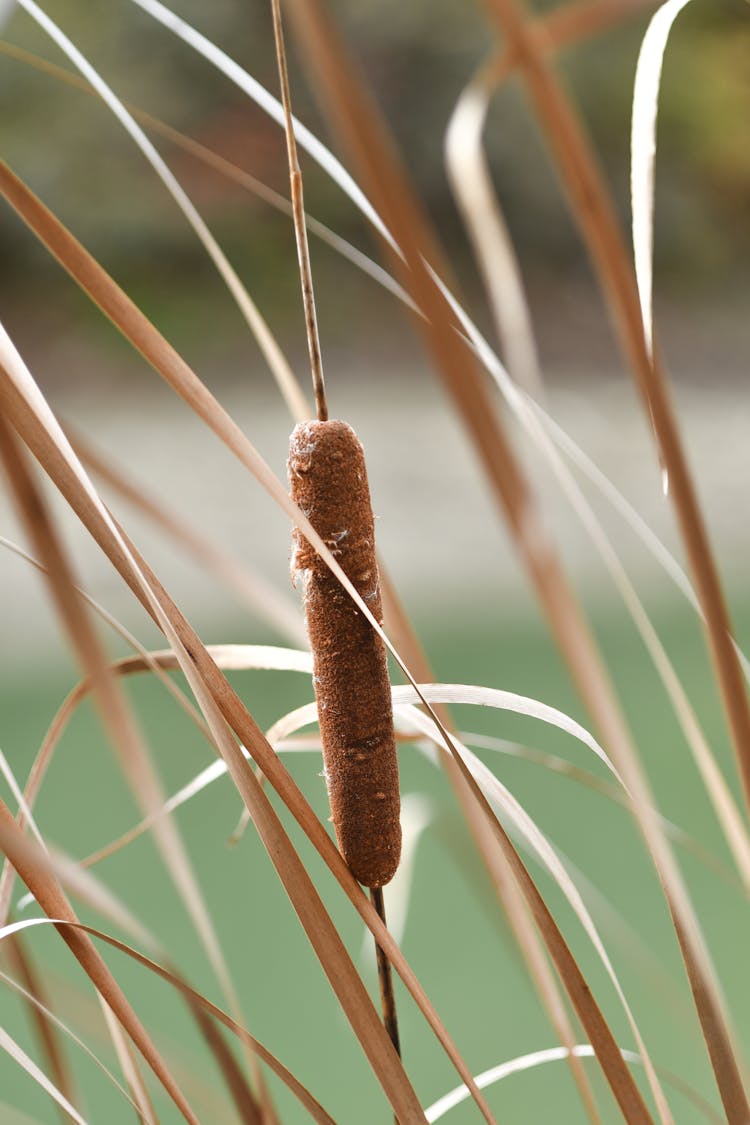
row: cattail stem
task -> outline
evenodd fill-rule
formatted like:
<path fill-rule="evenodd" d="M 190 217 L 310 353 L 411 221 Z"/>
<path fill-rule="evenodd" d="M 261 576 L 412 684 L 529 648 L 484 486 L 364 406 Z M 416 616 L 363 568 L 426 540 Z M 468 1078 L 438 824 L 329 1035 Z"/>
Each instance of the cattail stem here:
<path fill-rule="evenodd" d="M 381 998 L 381 1004 L 384 1026 L 399 1057 L 401 1057 L 400 1041 L 393 983 L 392 969 L 389 960 L 376 941 L 376 955 Z M 386 920 L 383 888 L 377 887 L 370 890 L 372 903 L 385 926 Z"/>
<path fill-rule="evenodd" d="M 291 99 L 286 56 L 279 0 L 271 0 L 275 42 L 285 122 L 285 130 L 290 179 L 292 209 L 297 250 L 311 372 L 318 421 L 328 420 L 328 413 L 311 267 L 304 204 L 302 175 L 298 159 L 291 106 Z"/>
<path fill-rule="evenodd" d="M 334 828 L 341 851 L 355 877 L 371 891 L 371 899 L 382 921 L 386 922 L 382 886 L 394 876 L 400 857 L 401 839 L 398 765 L 386 652 L 383 642 L 300 530 L 293 531 L 292 573 L 303 580 L 307 626 L 313 657 L 314 679 L 326 779 Z M 292 432 L 288 465 L 291 497 L 306 514 L 376 617 L 382 621 L 381 595 L 374 540 L 374 523 L 363 450 L 352 428 L 342 421 L 303 422 Z M 400 1050 L 391 965 L 376 941 L 376 953 L 384 1025 L 396 1051 Z"/>

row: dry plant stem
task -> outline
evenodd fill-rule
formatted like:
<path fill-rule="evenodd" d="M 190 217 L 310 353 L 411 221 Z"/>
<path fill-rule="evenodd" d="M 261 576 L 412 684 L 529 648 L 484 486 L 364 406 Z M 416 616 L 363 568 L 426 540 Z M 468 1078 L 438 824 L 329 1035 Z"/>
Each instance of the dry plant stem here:
<path fill-rule="evenodd" d="M 192 875 L 186 853 L 172 821 L 155 816 L 161 808 L 165 798 L 141 737 L 138 726 L 114 677 L 110 673 L 107 659 L 97 634 L 88 618 L 88 607 L 81 604 L 77 593 L 75 580 L 40 493 L 6 422 L 2 422 L 2 456 L 20 516 L 47 570 L 46 575 L 53 601 L 66 628 L 74 651 L 91 683 L 94 698 L 104 727 L 118 756 L 120 766 L 144 812 L 154 816 L 154 838 L 203 944 L 216 975 L 235 1012 L 240 1015 L 239 1004 L 222 957 L 218 941 L 208 918 L 198 886 Z M 260 1096 L 269 1105 L 265 1081 L 255 1056 L 251 1053 L 248 1062 Z"/>
<path fill-rule="evenodd" d="M 325 387 L 306 225 L 304 205 L 302 176 L 299 164 L 291 110 L 291 100 L 280 5 L 279 0 L 271 0 L 275 43 L 285 121 L 285 130 L 290 179 L 291 197 L 307 338 L 312 380 L 318 421 L 327 421 L 328 415 Z"/>
<path fill-rule="evenodd" d="M 497 52 L 464 89 L 456 105 L 446 135 L 446 161 L 453 190 L 479 262 L 501 335 L 506 342 L 508 367 L 515 382 L 520 382 L 525 369 L 509 346 L 511 332 L 517 328 L 522 342 L 530 334 L 523 287 L 512 243 L 505 228 L 482 143 L 482 133 L 493 90 L 510 75 L 513 67 L 513 51 L 504 49 Z M 688 699 L 662 645 L 618 557 L 567 467 L 563 464 L 544 429 L 545 416 L 535 403 L 513 392 L 506 379 L 501 380 L 495 375 L 496 381 L 515 412 L 551 464 L 563 490 L 599 552 L 624 601 L 663 682 L 743 879 L 750 886 L 750 843 L 746 823 L 707 742 Z M 533 356 L 533 338 L 529 338 L 527 351 Z M 584 14 L 591 14 L 591 4 L 586 0 Z M 509 314 L 515 306 L 518 310 L 511 320 Z M 507 333 L 503 325 L 510 319 Z"/>
<path fill-rule="evenodd" d="M 0 380 L 0 400 L 61 492 L 154 621 L 193 663 L 197 674 L 218 703 L 226 720 L 258 763 L 384 949 L 489 1123 L 494 1121 L 487 1104 L 411 969 L 346 866 L 341 855 L 227 680 L 223 677 L 195 633 L 142 560 L 136 565 L 101 508 L 81 485 L 75 466 L 53 438 L 11 379 Z M 297 866 L 296 852 L 291 851 L 270 806 L 262 803 L 263 794 L 238 749 L 228 759 L 234 781 L 257 822 L 262 813 L 262 836 L 293 900 L 328 974 L 332 962 L 338 971 L 352 968 L 344 950 L 331 962 L 325 953 L 325 929 L 319 929 L 326 916 L 304 870 Z M 352 1025 L 363 1043 L 374 1047 L 376 1038 L 371 1027 L 364 1042 L 361 1021 L 370 1002 L 365 992 L 352 1007 L 346 1003 L 347 994 L 337 990 Z M 181 661 L 184 672 L 189 673 L 191 666 Z M 335 989 L 339 979 L 330 978 Z M 301 895 L 295 892 L 301 882 Z"/>
<path fill-rule="evenodd" d="M 340 855 L 237 696 L 161 586 L 150 586 L 135 566 L 100 505 L 84 486 L 80 471 L 57 434 L 54 422 L 34 403 L 38 392 L 20 388 L 28 381 L 12 356 L 15 379 L 9 372 L 0 384 L 6 409 L 45 468 L 97 542 L 159 626 L 187 650 L 181 664 L 188 675 L 187 651 L 226 719 L 268 777 L 384 949 L 422 1010 L 488 1120 L 492 1120 L 486 1103 L 405 960 L 349 872 Z M 217 403 L 184 362 L 61 224 L 5 166 L 0 165 L 0 182 L 20 213 L 84 288 L 160 373 L 253 472 L 261 474 L 254 450 L 243 441 Z M 553 925 L 543 933 L 608 1079 L 621 1098 L 630 1098 L 633 1081 L 619 1054 L 610 1050 L 604 1035 L 601 1015 L 557 928 Z M 250 802 L 244 758 L 241 771 L 232 774 L 243 796 Z M 350 1020 L 355 1027 L 354 1015 L 350 1010 Z"/>
<path fill-rule="evenodd" d="M 375 950 L 381 1000 L 381 1007 L 384 1026 L 398 1056 L 401 1057 L 401 1049 L 391 967 L 387 955 L 375 940 Z M 382 887 L 372 887 L 370 891 L 371 900 L 375 909 L 383 924 L 387 924 L 386 919 L 384 897 Z M 398 1118 L 394 1116 L 394 1125 L 399 1125 Z"/>
<path fill-rule="evenodd" d="M 264 1119 L 248 1085 L 246 1079 L 231 1050 L 225 1041 L 220 1029 L 212 1018 L 199 1006 L 191 1003 L 190 1008 L 206 1041 L 217 1060 L 226 1084 L 230 1092 L 240 1120 L 245 1125 L 264 1125 Z"/>
<path fill-rule="evenodd" d="M 120 765 L 144 812 L 153 818 L 154 839 L 200 937 L 217 977 L 236 1015 L 241 1015 L 241 1009 L 214 930 L 179 835 L 172 821 L 157 816 L 164 802 L 164 795 L 135 720 L 115 677 L 111 675 L 105 651 L 88 617 L 88 607 L 80 603 L 73 575 L 42 498 L 22 458 L 18 455 L 7 429 L 4 456 L 8 461 L 8 473 L 21 515 L 47 569 L 47 578 L 56 608 L 64 623 L 76 655 L 89 679 L 102 722 L 117 753 Z M 251 1073 L 264 1105 L 271 1105 L 264 1079 L 255 1055 L 251 1053 L 249 1059 Z"/>
<path fill-rule="evenodd" d="M 558 1039 L 570 1051 L 567 1062 L 589 1120 L 595 1125 L 601 1121 L 592 1087 L 582 1061 L 572 1051 L 577 1039 L 568 1012 L 523 895 L 502 852 L 496 846 L 491 829 L 484 817 L 478 816 L 473 796 L 452 756 L 444 745 L 436 744 L 440 761 L 461 809 L 467 826 L 485 866 L 490 882 L 512 930 L 519 951 Z M 436 679 L 427 657 L 395 590 L 381 570 L 381 581 L 385 622 L 398 647 L 419 682 L 430 683 Z M 451 734 L 454 729 L 449 709 L 438 705 L 435 709 L 445 729 Z"/>
<path fill-rule="evenodd" d="M 77 929 L 78 921 L 56 881 L 50 876 L 40 872 L 30 861 L 13 817 L 4 802 L 0 801 L 0 828 L 2 832 L 2 848 L 12 861 L 22 880 L 31 891 L 43 911 L 51 919 L 71 923 L 72 927 L 58 927 L 58 931 L 101 995 L 117 1014 L 118 1019 L 148 1063 L 184 1118 L 193 1125 L 199 1124 L 141 1023 L 130 1006 L 125 996 L 88 936 Z"/>
<path fill-rule="evenodd" d="M 9 960 L 14 967 L 23 986 L 40 1005 L 28 1004 L 29 1013 L 42 1049 L 47 1059 L 53 1081 L 70 1104 L 78 1109 L 78 1100 L 75 1093 L 72 1075 L 65 1056 L 58 1030 L 45 1013 L 44 1008 L 50 1009 L 50 1003 L 22 936 L 14 933 L 8 940 L 6 948 Z M 64 1120 L 68 1122 L 68 1115 L 64 1114 Z"/>
<path fill-rule="evenodd" d="M 154 961 L 133 947 L 105 932 L 76 920 L 65 920 L 53 916 L 43 919 L 36 918 L 27 920 L 26 925 L 36 928 L 42 922 L 50 922 L 62 936 L 69 931 L 92 937 L 119 951 L 167 983 L 185 997 L 189 1006 L 205 1012 L 235 1035 L 241 1043 L 250 1048 L 279 1078 L 290 1090 L 319 1125 L 334 1125 L 333 1120 L 287 1068 L 242 1026 L 190 985 L 176 972 Z M 0 846 L 26 864 L 26 869 L 37 876 L 42 886 L 49 877 L 49 872 L 43 861 L 43 853 L 19 832 L 16 826 L 1 813 L 3 808 L 9 817 L 9 812 L 0 801 Z"/>
<path fill-rule="evenodd" d="M 615 322 L 652 421 L 662 460 L 669 474 L 670 486 L 706 623 L 711 651 L 729 723 L 746 803 L 750 805 L 750 708 L 724 596 L 685 456 L 666 381 L 658 355 L 649 356 L 632 268 L 603 177 L 581 126 L 561 86 L 546 61 L 535 34 L 517 0 L 488 0 L 488 6 L 519 59 L 536 112 L 545 130 L 579 224 L 604 287 Z M 731 1124 L 750 1119 L 750 1107 L 723 1013 L 698 980 L 702 974 L 701 955 L 679 917 L 674 900 L 669 901 L 723 1102 Z"/>
<path fill-rule="evenodd" d="M 539 119 L 545 131 L 579 225 L 599 275 L 624 348 L 651 419 L 662 461 L 669 475 L 670 487 L 706 623 L 710 649 L 725 707 L 746 802 L 750 808 L 750 708 L 740 664 L 732 639 L 734 633 L 683 447 L 666 380 L 658 354 L 649 357 L 632 266 L 604 180 L 581 125 L 545 57 L 538 31 L 527 21 L 522 6 L 514 0 L 484 0 L 517 57 Z"/>
<path fill-rule="evenodd" d="M 376 941 L 375 945 L 384 1025 L 396 1052 L 401 1058 L 401 1050 L 391 966 L 386 954 Z M 381 887 L 374 887 L 370 889 L 370 894 L 373 905 L 384 925 L 387 924 L 383 891 Z"/>
<path fill-rule="evenodd" d="M 442 1027 L 435 1020 L 431 1005 L 371 906 L 352 879 L 339 854 L 285 770 L 271 752 L 246 709 L 211 660 L 198 639 L 159 586 L 159 595 L 179 630 L 201 676 L 222 707 L 224 716 L 277 789 L 346 891 L 359 913 L 387 951 L 393 964 L 427 1016 L 482 1111 L 491 1120 L 487 1105 Z M 218 406 L 190 370 L 90 256 L 6 166 L 0 165 L 0 181 L 9 199 L 37 233 L 156 369 L 216 428 Z M 3 386 L 3 399 L 31 447 L 86 526 L 152 616 L 164 627 L 132 566 L 101 512 L 82 493 L 75 470 L 9 378 Z M 631 1096 L 632 1078 L 617 1051 L 612 1052 L 602 1037 L 601 1014 L 583 981 L 556 926 L 543 933 L 558 966 L 611 1086 L 626 1100 Z M 241 786 L 245 774 L 239 774 L 236 781 Z M 500 472 L 497 486 L 505 482 Z"/>
<path fill-rule="evenodd" d="M 319 0 L 292 0 L 292 8 L 315 80 L 329 114 L 355 158 L 371 198 L 399 248 L 395 265 L 426 321 L 417 324 L 425 333 L 438 370 L 442 373 L 472 433 L 558 643 L 598 729 L 634 795 L 639 824 L 661 878 L 672 914 L 681 920 L 676 932 L 693 990 L 694 998 L 723 1100 L 739 1121 L 750 1115 L 740 1077 L 721 994 L 698 924 L 678 869 L 659 828 L 649 811 L 653 804 L 615 694 L 593 638 L 532 505 L 526 482 L 488 401 L 467 353 L 460 355 L 461 343 L 451 344 L 452 315 L 423 263 L 436 261 L 435 241 L 396 159 L 389 138 Z M 649 1080 L 664 1122 L 672 1118 L 652 1065 L 648 1065 Z"/>
<path fill-rule="evenodd" d="M 160 1125 L 148 1090 L 145 1083 L 129 1040 L 123 1031 L 114 1013 L 107 1003 L 99 996 L 99 1002 L 105 1023 L 110 1035 L 130 1095 L 137 1108 L 138 1113 L 144 1125 Z"/>

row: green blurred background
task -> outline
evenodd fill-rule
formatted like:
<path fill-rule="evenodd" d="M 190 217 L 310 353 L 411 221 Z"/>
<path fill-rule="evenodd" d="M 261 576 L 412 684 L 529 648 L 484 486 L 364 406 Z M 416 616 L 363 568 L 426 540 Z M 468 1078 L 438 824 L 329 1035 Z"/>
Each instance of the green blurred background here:
<path fill-rule="evenodd" d="M 332 411 L 351 420 L 365 441 L 382 550 L 441 680 L 507 688 L 542 700 L 588 722 L 538 614 L 470 449 L 395 302 L 327 249 L 311 246 Z M 657 166 L 656 321 L 671 369 L 688 446 L 742 642 L 750 632 L 746 574 L 746 306 L 750 221 L 747 210 L 750 22 L 745 4 L 695 2 L 678 20 L 665 65 Z M 179 214 L 127 137 L 97 102 L 12 58 L 0 56 L 2 154 L 149 314 L 229 408 L 278 474 L 283 476 L 289 424 L 254 343 Z M 87 303 L 5 207 L 0 283 L 5 323 L 55 408 L 135 479 L 282 589 L 287 584 L 288 522 Z M 497 186 L 519 253 L 542 351 L 551 412 L 607 472 L 678 556 L 682 554 L 648 432 L 540 139 L 517 84 L 495 99 L 486 139 Z M 339 1123 L 388 1121 L 388 1110 L 253 831 L 229 847 L 240 803 L 223 780 L 178 815 L 253 1031 L 313 1090 Z M 403 948 L 474 1071 L 555 1043 L 441 775 L 407 747 L 401 754 L 407 809 L 430 818 L 418 845 Z M 660 890 L 627 815 L 600 794 L 531 762 L 482 754 L 584 877 L 583 889 L 657 1063 L 689 1079 L 716 1108 L 718 1104 Z M 532 452 L 521 448 L 578 589 L 590 611 L 663 812 L 719 860 L 720 871 L 680 851 L 742 1044 L 750 1034 L 744 1002 L 748 924 L 744 897 L 723 875 L 730 862 L 658 679 L 592 549 Z M 443 134 L 457 95 L 494 44 L 481 8 L 445 0 L 433 3 L 338 3 L 334 6 L 447 246 L 468 307 L 485 328 L 490 321 L 443 170 Z M 89 5 L 59 0 L 48 9 L 119 93 L 209 146 L 280 191 L 287 189 L 283 136 L 237 90 L 128 2 Z M 37 575 L 3 551 L 0 747 L 23 780 L 52 715 L 78 676 Z M 285 217 L 159 141 L 166 157 L 222 244 L 303 378 L 305 355 L 293 234 Z M 86 706 L 70 727 L 38 804 L 39 822 L 51 839 L 75 857 L 90 853 L 138 818 L 92 711 Z M 635 62 L 646 19 L 642 16 L 561 57 L 561 68 L 582 109 L 627 222 L 629 112 Z M 622 559 L 636 579 L 730 783 L 737 785 L 721 711 L 696 620 L 644 550 L 601 501 L 593 499 Z M 206 641 L 270 641 L 266 627 L 117 499 L 113 506 Z M 150 841 L 142 839 L 99 872 L 158 936 L 193 982 L 218 1001 L 215 983 Z M 179 1000 L 114 953 L 106 957 L 154 1035 L 174 1057 L 202 1122 L 231 1121 L 216 1073 Z M 277 84 L 267 4 L 184 2 L 177 9 L 275 92 Z M 207 748 L 158 687 L 143 680 L 128 686 L 170 793 L 208 763 Z M 584 1120 L 566 1067 L 560 1063 L 509 1079 L 488 1094 L 499 1120 L 519 1124 Z M 91 990 L 54 933 L 37 930 L 28 938 L 60 1011 L 104 1057 L 109 1052 Z M 160 639 L 58 503 L 55 507 L 86 588 L 155 648 Z M 408 999 L 399 994 L 405 1062 L 426 1105 L 457 1081 Z M 558 754 L 605 777 L 581 746 L 530 721 L 456 708 L 459 726 Z M 379 249 L 353 210 L 309 160 L 304 162 L 307 209 L 371 253 Z M 305 678 L 254 673 L 233 678 L 263 725 L 312 696 Z M 623 1045 L 633 1042 L 610 986 L 560 894 L 533 868 Z M 56 1110 L 9 1059 L 1 1057 L 2 1121 L 55 1121 Z M 92 1122 L 126 1122 L 133 1115 L 92 1066 L 70 1049 L 85 1111 Z M 373 958 L 344 900 L 290 827 L 352 952 L 375 991 Z M 25 14 L 6 5 L 2 36 L 57 63 L 63 60 Z M 334 146 L 291 45 L 293 94 L 297 114 Z M 305 756 L 290 766 L 321 818 L 327 815 L 319 761 Z M 1 1024 L 36 1055 L 27 1015 L 6 990 Z M 0 534 L 22 540 L 9 500 L 1 495 Z M 679 1124 L 707 1119 L 677 1093 L 670 1097 Z M 620 1119 L 592 1064 L 588 1064 L 606 1122 Z M 304 1119 L 296 1105 L 277 1091 L 285 1123 Z M 463 1105 L 445 1120 L 473 1122 L 479 1114 Z M 162 1098 L 160 1119 L 175 1119 Z"/>

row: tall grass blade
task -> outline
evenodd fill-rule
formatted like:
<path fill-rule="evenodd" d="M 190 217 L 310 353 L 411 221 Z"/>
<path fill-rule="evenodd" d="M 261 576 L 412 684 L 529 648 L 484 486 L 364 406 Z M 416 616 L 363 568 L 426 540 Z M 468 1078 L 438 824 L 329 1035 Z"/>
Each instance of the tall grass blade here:
<path fill-rule="evenodd" d="M 0 929 L 0 941 L 20 932 L 40 926 L 53 925 L 60 932 L 67 944 L 71 945 L 76 938 L 88 940 L 89 945 L 94 948 L 89 939 L 93 937 L 122 953 L 168 983 L 183 995 L 191 1006 L 197 1007 L 227 1028 L 246 1046 L 250 1048 L 293 1093 L 316 1122 L 322 1125 L 335 1125 L 333 1120 L 307 1090 L 276 1057 L 272 1054 L 242 1026 L 191 986 L 180 976 L 119 939 L 73 918 L 56 918 L 51 916 L 16 922 Z"/>
<path fill-rule="evenodd" d="M 0 1027 L 0 1049 L 6 1052 L 13 1060 L 19 1066 L 61 1107 L 77 1125 L 87 1125 L 86 1121 L 58 1088 L 43 1072 L 4 1028 Z"/>
<path fill-rule="evenodd" d="M 94 947 L 89 937 L 75 929 L 60 929 L 61 935 L 101 995 L 115 1012 L 120 1022 L 138 1048 L 183 1117 L 191 1125 L 199 1125 L 197 1120 L 163 1060 L 110 971 Z M 7 807 L 0 801 L 0 845 L 48 918 L 61 923 L 68 922 L 76 923 L 77 919 L 56 880 L 42 868 L 29 843 L 22 835 Z M 15 923 L 0 930 L 0 937 L 26 928 L 29 923 Z M 32 923 L 39 924 L 47 919 L 32 919 Z"/>
<path fill-rule="evenodd" d="M 52 597 L 79 661 L 91 681 L 94 695 L 104 727 L 118 755 L 122 770 L 144 812 L 154 814 L 163 806 L 164 795 L 134 717 L 128 708 L 115 677 L 110 674 L 103 647 L 87 616 L 87 610 L 76 594 L 75 580 L 47 508 L 6 423 L 0 423 L 0 450 L 21 517 L 44 563 Z M 166 867 L 184 904 L 224 993 L 232 1009 L 239 1014 L 240 1006 L 213 924 L 174 821 L 156 818 L 154 822 L 154 836 Z M 262 1076 L 258 1070 L 254 1077 L 259 1089 L 264 1089 Z"/>
<path fill-rule="evenodd" d="M 2 336 L 2 363 L 7 364 L 0 386 L 0 398 L 38 457 L 88 529 L 166 635 L 180 657 L 181 666 L 205 713 L 215 707 L 202 682 L 219 701 L 223 714 L 285 801 L 385 950 L 465 1081 L 471 1086 L 471 1076 L 420 986 L 327 834 L 234 691 L 216 667 L 200 641 L 133 546 L 114 523 L 85 476 L 59 426 L 6 334 Z M 233 780 L 263 826 L 262 837 L 281 870 L 310 937 L 365 1049 L 378 1069 L 385 1089 L 391 1081 L 395 1086 L 395 1096 L 409 1106 L 410 1088 L 390 1043 L 297 856 L 239 750 L 220 725 L 213 732 L 231 759 Z M 234 436 L 231 446 L 244 452 L 244 459 L 325 556 L 334 571 L 341 572 L 328 551 L 249 442 L 171 349 L 180 374 L 189 373 L 190 397 L 203 408 L 211 425 Z M 166 345 L 142 317 L 150 344 Z M 477 1090 L 475 1096 L 488 1122 L 492 1118 Z M 352 587 L 351 591 L 369 618 L 367 608 Z M 342 572 L 342 585 L 351 586 Z M 96 277 L 103 271 L 94 264 Z M 189 655 L 181 637 L 189 644 Z"/>
<path fill-rule="evenodd" d="M 7 950 L 10 963 L 17 973 L 21 983 L 12 980 L 11 984 L 23 997 L 29 1011 L 39 1044 L 47 1061 L 50 1073 L 57 1088 L 67 1101 L 74 1105 L 78 1102 L 74 1087 L 73 1076 L 61 1040 L 60 1031 L 67 1031 L 61 1021 L 53 1015 L 42 976 L 20 934 L 16 934 L 8 943 Z M 6 984 L 12 979 L 0 973 Z"/>
<path fill-rule="evenodd" d="M 516 1074 L 553 1062 L 566 1060 L 567 1054 L 566 1048 L 555 1047 L 522 1055 L 489 1069 L 476 1077 L 478 1085 L 484 1089 Z M 696 1090 L 677 1076 L 670 1073 L 663 1068 L 659 1068 L 664 1080 L 682 1093 L 705 1118 L 716 1125 L 722 1125 L 722 1119 Z M 426 1117 L 430 1125 L 443 1119 L 448 1112 L 467 1099 L 468 1093 L 464 1087 L 458 1087 L 439 1099 L 426 1109 Z M 583 1059 L 595 1057 L 593 1049 L 589 1044 L 578 1044 L 573 1049 L 576 1058 Z M 622 1057 L 631 1065 L 639 1065 L 643 1061 L 637 1053 L 621 1048 Z"/>
<path fill-rule="evenodd" d="M 644 335 L 637 288 L 613 207 L 598 166 L 580 124 L 553 73 L 517 0 L 487 0 L 487 7 L 513 48 L 519 51 L 530 95 L 569 196 L 571 205 L 601 282 L 638 386 L 650 414 L 662 462 L 669 475 L 671 493 L 706 620 L 710 649 L 728 720 L 746 803 L 750 805 L 750 709 L 739 662 L 732 641 L 732 630 L 724 596 L 669 395 L 668 386 L 657 356 L 650 356 Z M 750 1113 L 750 1106 L 743 1094 L 744 1112 Z"/>
<path fill-rule="evenodd" d="M 672 24 L 689 0 L 667 0 L 652 18 L 642 43 L 636 70 L 633 98 L 631 134 L 631 185 L 632 231 L 635 272 L 646 346 L 652 360 L 654 351 L 653 304 L 653 227 L 656 142 L 656 126 L 660 83 L 663 59 Z"/>
<path fill-rule="evenodd" d="M 284 355 L 266 322 L 222 250 L 195 207 L 154 146 L 119 99 L 96 71 L 58 26 L 33 0 L 18 0 L 21 6 L 62 50 L 96 91 L 135 142 L 177 204 L 205 248 L 257 341 L 263 355 L 291 409 L 301 418 L 305 417 L 306 405 L 299 392 L 298 384 Z"/>
<path fill-rule="evenodd" d="M 0 980 L 24 999 L 29 1006 L 40 1013 L 49 1027 L 54 1027 L 55 1031 L 61 1033 L 83 1052 L 102 1072 L 123 1097 L 137 1110 L 137 1107 L 126 1090 L 119 1082 L 115 1076 L 85 1042 L 44 1003 L 38 994 L 36 987 L 28 987 L 6 974 L 0 971 Z M 57 1086 L 69 1100 L 76 1102 L 58 1073 L 56 1064 L 51 1064 Z M 23 939 L 19 930 L 6 939 L 12 961 L 15 955 L 12 951 Z M 20 969 L 19 974 L 25 983 L 26 979 L 24 970 Z M 24 956 L 28 966 L 29 961 L 28 952 L 24 947 Z"/>

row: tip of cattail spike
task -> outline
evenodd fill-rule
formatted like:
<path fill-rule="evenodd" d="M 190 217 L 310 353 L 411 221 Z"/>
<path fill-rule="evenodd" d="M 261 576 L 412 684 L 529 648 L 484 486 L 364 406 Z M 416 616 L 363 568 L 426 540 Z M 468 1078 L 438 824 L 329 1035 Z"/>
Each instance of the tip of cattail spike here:
<path fill-rule="evenodd" d="M 388 884 L 399 864 L 401 840 L 398 769 L 386 651 L 379 636 L 301 532 L 295 528 L 293 535 L 292 572 L 303 580 L 307 627 L 314 661 L 314 682 L 332 819 L 340 849 L 356 879 L 371 889 Z M 340 420 L 304 422 L 296 426 L 291 436 L 288 466 L 291 498 L 304 511 L 378 621 L 383 620 L 374 541 L 374 524 L 363 449 L 352 427 Z"/>

